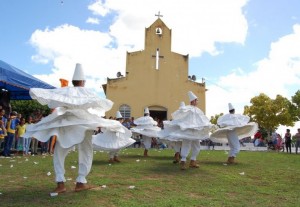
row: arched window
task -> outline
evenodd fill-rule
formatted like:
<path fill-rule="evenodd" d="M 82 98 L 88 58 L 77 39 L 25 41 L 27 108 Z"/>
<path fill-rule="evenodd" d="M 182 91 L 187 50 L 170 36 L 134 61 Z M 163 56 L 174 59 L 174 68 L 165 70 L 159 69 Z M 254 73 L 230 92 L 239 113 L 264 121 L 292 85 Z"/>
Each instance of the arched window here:
<path fill-rule="evenodd" d="M 129 106 L 125 104 L 124 104 L 120 106 L 119 110 L 124 119 L 132 117 L 131 116 L 131 110 L 130 106 Z"/>

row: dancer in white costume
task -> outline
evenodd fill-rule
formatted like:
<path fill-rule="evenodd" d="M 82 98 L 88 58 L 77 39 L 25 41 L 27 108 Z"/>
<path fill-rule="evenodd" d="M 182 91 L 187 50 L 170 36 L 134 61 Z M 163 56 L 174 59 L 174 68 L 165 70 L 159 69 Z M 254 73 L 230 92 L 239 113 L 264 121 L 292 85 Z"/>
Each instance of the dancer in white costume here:
<path fill-rule="evenodd" d="M 173 163 L 175 164 L 179 163 L 180 159 L 180 153 L 181 149 L 182 141 L 174 141 L 174 139 L 169 139 L 168 136 L 170 132 L 169 132 L 167 128 L 166 131 L 162 130 L 159 135 L 159 138 L 162 138 L 162 140 L 165 140 L 165 141 L 169 146 L 173 147 L 175 153 L 174 155 L 174 159 Z M 181 114 L 179 113 L 184 112 L 185 108 L 185 103 L 182 101 L 178 110 L 171 114 L 172 118 L 173 121 L 174 117 L 176 118 L 176 114 Z M 167 123 L 170 121 L 164 121 L 164 125 L 170 126 L 169 125 L 171 124 Z M 164 138 L 161 137 L 165 137 L 165 139 Z"/>
<path fill-rule="evenodd" d="M 197 168 L 200 166 L 196 163 L 196 159 L 200 151 L 200 141 L 209 138 L 209 133 L 213 126 L 214 126 L 204 114 L 197 106 L 198 99 L 193 92 L 189 91 L 188 93 L 190 105 L 183 107 L 172 114 L 173 121 L 164 121 L 164 131 L 161 132 L 159 137 L 170 140 L 175 141 L 182 141 L 181 152 L 181 157 L 180 168 L 183 170 L 187 169 L 186 163 L 188 154 L 192 148 L 192 155 L 191 155 L 189 167 L 193 168 Z"/>
<path fill-rule="evenodd" d="M 132 134 L 131 131 L 124 127 L 125 133 L 120 133 L 113 131 L 108 130 L 110 129 L 101 129 L 101 132 L 96 135 L 93 135 L 93 141 L 94 149 L 100 150 L 109 151 L 109 162 L 111 163 L 116 162 L 120 162 L 118 155 L 120 150 L 131 145 L 135 142 L 135 140 L 131 138 Z M 120 122 L 122 124 L 123 120 L 124 120 L 120 112 L 118 110 L 116 113 L 116 120 Z"/>
<path fill-rule="evenodd" d="M 134 121 L 135 127 L 131 128 L 132 132 L 143 135 L 142 136 L 142 137 L 145 149 L 144 150 L 144 156 L 146 157 L 148 156 L 148 152 L 151 147 L 152 138 L 156 138 L 157 137 L 157 133 L 161 130 L 161 128 L 157 126 L 157 122 L 153 120 L 153 119 L 150 115 L 150 113 L 148 107 L 144 109 L 144 116 L 136 119 Z"/>
<path fill-rule="evenodd" d="M 236 157 L 240 150 L 240 144 L 239 140 L 248 137 L 252 136 L 257 132 L 258 128 L 258 127 L 257 123 L 251 122 L 249 123 L 250 118 L 247 116 L 239 114 L 235 114 L 235 109 L 231 103 L 228 104 L 229 110 L 229 114 L 226 114 L 218 118 L 217 123 L 221 128 L 217 129 L 216 131 L 211 134 L 210 138 L 213 142 L 222 143 L 227 143 L 227 141 L 230 148 L 230 149 L 227 162 L 229 164 L 233 164 Z"/>
<path fill-rule="evenodd" d="M 78 144 L 78 154 L 79 158 L 78 162 L 79 166 L 75 189 L 76 192 L 89 189 L 93 186 L 87 184 L 86 176 L 89 174 L 92 164 L 93 154 L 92 135 L 94 130 L 98 127 L 106 128 L 121 133 L 125 133 L 124 127 L 117 121 L 104 119 L 100 117 L 107 111 L 110 110 L 113 104 L 110 100 L 100 98 L 95 94 L 84 87 L 85 83 L 85 78 L 81 64 L 76 64 L 72 82 L 75 87 L 66 87 L 54 89 L 46 89 L 34 88 L 30 89 L 30 93 L 31 97 L 43 105 L 47 105 L 51 108 L 55 109 L 53 113 L 44 118 L 36 124 L 28 125 L 26 132 L 25 137 L 34 137 L 43 142 L 46 142 L 51 136 L 55 135 L 57 136 L 57 140 L 54 152 L 53 163 L 56 176 L 57 188 L 53 191 L 57 193 L 62 193 L 66 191 L 65 182 L 66 181 L 65 176 L 64 162 L 69 150 L 73 148 L 74 145 Z"/>

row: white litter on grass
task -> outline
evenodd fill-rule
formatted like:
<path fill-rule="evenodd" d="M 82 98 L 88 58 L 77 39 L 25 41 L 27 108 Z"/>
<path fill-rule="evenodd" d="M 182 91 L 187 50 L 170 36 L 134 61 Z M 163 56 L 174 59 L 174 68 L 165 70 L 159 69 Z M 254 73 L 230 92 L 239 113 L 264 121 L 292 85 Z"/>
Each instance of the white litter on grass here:
<path fill-rule="evenodd" d="M 25 160 L 26 161 L 28 161 L 27 157 Z"/>
<path fill-rule="evenodd" d="M 75 166 L 71 166 L 71 169 L 76 169 L 76 167 Z"/>
<path fill-rule="evenodd" d="M 0 194 L 1 195 L 2 195 L 1 191 Z"/>
<path fill-rule="evenodd" d="M 13 165 L 10 165 L 10 168 L 13 168 Z"/>
<path fill-rule="evenodd" d="M 2 165 L 3 164 L 0 164 L 0 168 Z"/>
<path fill-rule="evenodd" d="M 227 166 L 227 163 L 223 163 L 224 166 Z"/>
<path fill-rule="evenodd" d="M 108 187 L 105 185 L 100 186 L 103 188 L 104 188 Z"/>
<path fill-rule="evenodd" d="M 228 151 L 224 151 L 225 154 L 228 154 Z"/>
<path fill-rule="evenodd" d="M 111 164 L 107 164 L 110 166 L 111 166 Z"/>
<path fill-rule="evenodd" d="M 10 162 L 15 162 L 17 160 L 10 160 Z"/>
<path fill-rule="evenodd" d="M 134 186 L 129 186 L 128 188 L 130 189 L 134 189 L 136 187 Z"/>
<path fill-rule="evenodd" d="M 22 178 L 27 179 L 29 177 L 24 177 Z"/>
<path fill-rule="evenodd" d="M 50 196 L 53 197 L 58 195 L 58 193 L 52 192 L 54 193 L 50 193 Z"/>
<path fill-rule="evenodd" d="M 136 159 L 136 162 L 140 162 L 139 158 L 137 161 Z"/>
<path fill-rule="evenodd" d="M 242 175 L 246 175 L 245 174 L 244 172 L 242 172 L 238 174 Z"/>
<path fill-rule="evenodd" d="M 39 162 L 35 162 L 33 163 L 37 165 L 38 163 Z"/>
<path fill-rule="evenodd" d="M 67 178 L 68 181 L 71 181 L 73 179 L 71 178 Z"/>
<path fill-rule="evenodd" d="M 51 174 L 51 172 L 49 172 L 48 171 L 47 176 L 50 176 Z"/>

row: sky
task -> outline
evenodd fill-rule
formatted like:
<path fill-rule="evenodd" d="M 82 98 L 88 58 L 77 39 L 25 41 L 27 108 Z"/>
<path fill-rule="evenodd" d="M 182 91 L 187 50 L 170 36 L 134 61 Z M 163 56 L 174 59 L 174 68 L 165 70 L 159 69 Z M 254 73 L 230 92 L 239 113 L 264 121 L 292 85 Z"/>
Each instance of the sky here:
<path fill-rule="evenodd" d="M 228 113 L 228 102 L 233 103 L 237 113 L 243 113 L 244 105 L 250 105 L 250 99 L 263 93 L 274 99 L 279 94 L 289 99 L 300 89 L 300 1 L 295 0 L 142 0 L 36 0 L 0 0 L 1 15 L 0 22 L 0 59 L 56 87 L 60 86 L 60 77 L 71 81 L 76 62 L 82 63 L 88 80 L 86 86 L 93 89 L 101 96 L 105 97 L 101 85 L 105 83 L 107 78 L 115 78 L 118 71 L 125 75 L 126 59 L 126 52 L 140 51 L 144 49 L 145 28 L 149 27 L 157 18 L 156 14 L 160 13 L 164 22 L 172 31 L 172 51 L 184 55 L 189 55 L 189 75 L 195 75 L 198 82 L 205 81 L 207 90 L 206 95 L 206 113 L 208 117 L 221 113 Z M 283 133 L 286 127 L 282 125 L 278 132 Z M 294 128 L 300 127 L 298 122 Z"/>

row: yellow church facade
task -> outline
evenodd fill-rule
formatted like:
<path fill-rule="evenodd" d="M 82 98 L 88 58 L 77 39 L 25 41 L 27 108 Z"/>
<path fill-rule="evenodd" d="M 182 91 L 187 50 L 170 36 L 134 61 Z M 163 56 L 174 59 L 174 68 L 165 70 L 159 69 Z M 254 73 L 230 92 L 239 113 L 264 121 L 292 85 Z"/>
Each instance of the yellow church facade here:
<path fill-rule="evenodd" d="M 154 118 L 158 118 L 162 120 L 171 119 L 171 114 L 178 109 L 182 100 L 187 105 L 189 104 L 188 91 L 192 91 L 198 98 L 198 106 L 205 114 L 205 91 L 206 93 L 205 83 L 197 83 L 194 78 L 189 77 L 188 70 L 188 63 L 189 59 L 188 55 L 182 55 L 171 51 L 171 42 L 172 32 L 159 17 L 151 26 L 145 29 L 145 43 L 144 50 L 133 52 L 127 52 L 126 63 L 126 74 L 117 73 L 118 78 L 112 79 L 107 78 L 107 83 L 103 87 L 106 97 L 114 102 L 112 109 L 106 113 L 107 117 L 115 117 L 116 111 L 120 111 L 123 116 L 127 118 L 132 117 L 137 118 L 144 115 L 144 108 L 149 107 L 150 115 Z"/>

